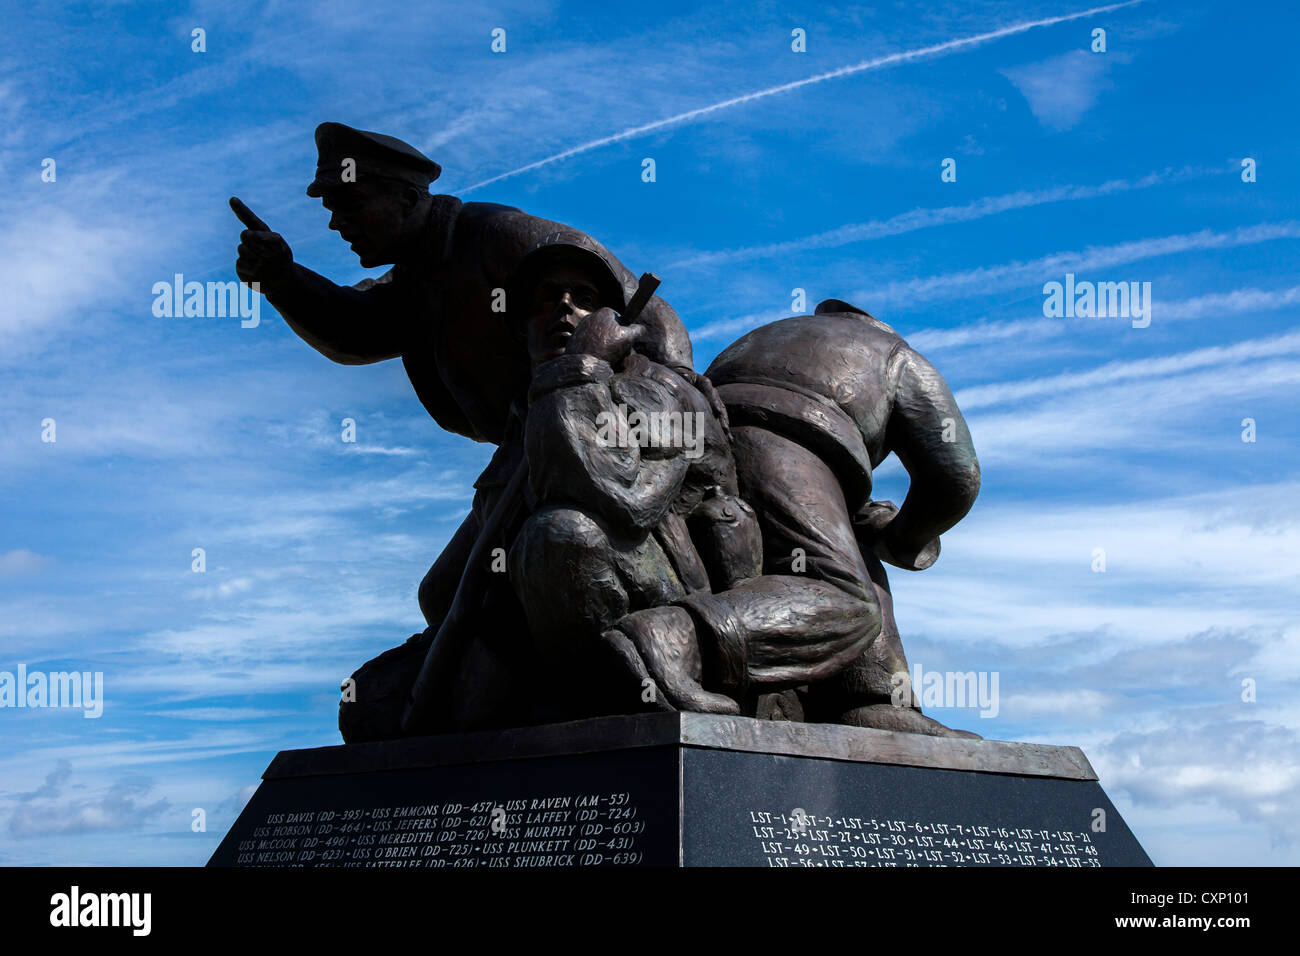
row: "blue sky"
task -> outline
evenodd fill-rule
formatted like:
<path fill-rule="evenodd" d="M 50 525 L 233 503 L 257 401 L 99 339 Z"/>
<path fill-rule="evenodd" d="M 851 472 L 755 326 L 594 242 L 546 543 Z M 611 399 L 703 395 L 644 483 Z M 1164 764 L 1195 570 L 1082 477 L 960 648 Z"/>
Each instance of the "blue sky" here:
<path fill-rule="evenodd" d="M 336 743 L 337 684 L 359 664 L 422 628 L 414 589 L 462 516 L 490 448 L 439 432 L 415 398 L 399 363 L 335 366 L 296 338 L 269 306 L 255 329 L 229 318 L 155 318 L 155 281 L 231 279 L 239 228 L 225 201 L 236 193 L 290 241 L 299 262 L 349 284 L 367 275 L 304 191 L 315 165 L 314 125 L 330 119 L 403 137 L 443 164 L 436 191 L 512 205 L 589 230 L 636 271 L 653 270 L 694 336 L 698 369 L 744 331 L 791 312 L 792 290 L 852 301 L 893 326 L 944 373 L 967 416 L 984 471 L 981 497 L 927 573 L 894 572 L 898 622 L 913 666 L 999 673 L 999 716 L 948 708 L 933 715 L 993 738 L 1079 745 L 1157 864 L 1300 864 L 1300 559 L 1296 387 L 1300 379 L 1300 214 L 1292 5 L 1149 1 L 1077 18 L 1085 3 L 805 5 L 664 3 L 622 14 L 600 3 L 413 4 L 377 2 L 13 5 L 0 46 L 0 288 L 0 669 L 103 671 L 106 707 L 97 721 L 67 709 L 0 709 L 0 864 L 202 864 L 278 750 Z M 1077 279 L 1151 282 L 1152 323 L 1138 329 L 1126 318 L 1044 318 L 1044 283 Z M 877 496 L 900 501 L 906 478 L 894 462 L 880 470 Z M 192 28 L 206 29 L 206 53 L 191 51 Z M 191 832 L 193 808 L 206 810 L 207 833 Z M 357 442 L 339 440 L 345 417 L 357 421 Z M 1094 28 L 1106 29 L 1106 53 L 1090 52 Z M 792 29 L 806 30 L 807 53 L 791 51 Z M 490 52 L 495 27 L 506 29 L 506 53 Z M 940 181 L 943 159 L 956 159 L 956 182 Z M 206 549 L 206 573 L 190 570 L 195 547 Z M 1257 182 L 1241 181 L 1245 157 L 1256 160 Z M 641 181 L 644 158 L 656 160 L 656 182 Z M 56 420 L 57 441 L 40 440 L 45 418 Z"/>

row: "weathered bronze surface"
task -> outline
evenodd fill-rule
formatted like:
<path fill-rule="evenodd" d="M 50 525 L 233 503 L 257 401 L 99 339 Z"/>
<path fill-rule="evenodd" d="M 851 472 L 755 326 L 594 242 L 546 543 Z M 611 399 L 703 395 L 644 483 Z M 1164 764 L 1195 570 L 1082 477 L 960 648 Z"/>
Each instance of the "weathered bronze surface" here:
<path fill-rule="evenodd" d="M 336 363 L 361 364 L 401 357 L 418 397 L 442 428 L 499 447 L 475 485 L 474 507 L 419 586 L 426 630 L 366 664 L 345 684 L 339 726 L 348 742 L 531 725 L 641 712 L 690 712 L 967 737 L 922 715 L 911 692 L 884 565 L 922 571 L 938 559 L 939 537 L 967 514 L 979 490 L 979 469 L 969 431 L 943 378 L 891 328 L 839 299 L 754 330 L 723 351 L 704 375 L 694 371 L 687 332 L 648 274 L 638 281 L 607 249 L 580 231 L 508 207 L 428 194 L 441 168 L 400 140 L 327 122 L 316 130 L 320 162 L 307 194 L 319 197 L 364 266 L 393 265 L 384 277 L 343 288 L 295 262 L 287 244 L 237 198 L 230 203 L 243 224 L 237 274 L 260 288 L 297 334 Z M 892 452 L 909 472 L 909 490 L 900 508 L 871 498 L 873 470 Z"/>

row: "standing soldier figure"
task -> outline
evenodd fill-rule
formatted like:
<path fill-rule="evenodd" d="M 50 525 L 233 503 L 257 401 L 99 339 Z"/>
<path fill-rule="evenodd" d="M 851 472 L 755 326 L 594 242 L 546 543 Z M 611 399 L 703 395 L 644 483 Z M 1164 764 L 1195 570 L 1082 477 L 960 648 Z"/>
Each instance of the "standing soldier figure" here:
<path fill-rule="evenodd" d="M 247 229 L 241 234 L 236 270 L 241 281 L 259 283 L 262 292 L 301 339 L 335 362 L 357 366 L 400 357 L 419 399 L 441 428 L 479 441 L 502 444 L 512 402 L 525 396 L 530 374 L 527 354 L 505 325 L 504 287 L 524 253 L 547 235 L 558 233 L 590 241 L 581 231 L 503 205 L 462 201 L 450 195 L 430 195 L 428 185 L 440 176 L 441 167 L 408 144 L 393 137 L 327 121 L 314 133 L 319 156 L 316 174 L 306 191 L 332 213 L 329 227 L 348 241 L 364 267 L 394 265 L 384 276 L 342 287 L 294 261 L 289 245 L 235 197 L 230 204 Z M 641 315 L 646 331 L 640 351 L 667 366 L 694 376 L 689 336 L 671 306 L 655 297 Z M 428 624 L 440 619 L 454 586 L 434 566 L 420 586 L 420 606 Z M 636 288 L 635 278 L 613 255 L 608 257 L 628 295 Z M 500 464 L 490 467 L 474 486 L 480 491 L 503 478 Z M 473 542 L 472 528 L 454 536 L 451 558 Z"/>

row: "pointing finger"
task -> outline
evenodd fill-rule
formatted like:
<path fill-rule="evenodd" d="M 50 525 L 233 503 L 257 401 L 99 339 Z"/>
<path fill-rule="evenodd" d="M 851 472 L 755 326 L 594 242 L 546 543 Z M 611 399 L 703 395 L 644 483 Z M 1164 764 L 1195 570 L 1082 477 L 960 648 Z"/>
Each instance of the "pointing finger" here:
<path fill-rule="evenodd" d="M 235 214 L 248 229 L 253 230 L 271 232 L 270 227 L 255 214 L 237 197 L 230 197 L 229 204 Z"/>

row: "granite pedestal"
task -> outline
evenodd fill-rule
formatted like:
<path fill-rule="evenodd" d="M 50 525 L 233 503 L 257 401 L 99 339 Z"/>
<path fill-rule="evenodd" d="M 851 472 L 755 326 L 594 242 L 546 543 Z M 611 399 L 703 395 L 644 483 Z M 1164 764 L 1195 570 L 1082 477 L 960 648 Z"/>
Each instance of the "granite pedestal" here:
<path fill-rule="evenodd" d="M 281 752 L 264 774 L 263 782 L 211 859 L 209 866 L 492 867 L 645 866 L 1151 866 L 1150 860 L 1105 794 L 1083 752 L 1073 747 L 934 737 L 840 726 L 677 713 L 613 717 L 536 727 Z"/>

